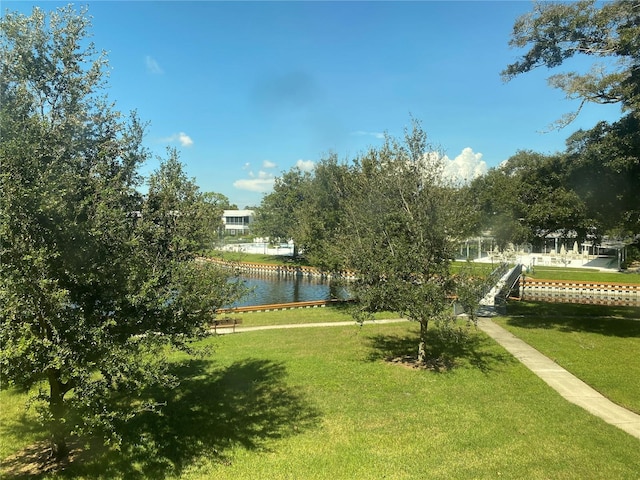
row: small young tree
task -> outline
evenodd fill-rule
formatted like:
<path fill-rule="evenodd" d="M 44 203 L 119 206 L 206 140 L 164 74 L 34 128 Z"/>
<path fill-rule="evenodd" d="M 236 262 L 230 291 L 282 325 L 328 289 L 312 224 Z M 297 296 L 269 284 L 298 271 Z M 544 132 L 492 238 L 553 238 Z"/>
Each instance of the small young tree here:
<path fill-rule="evenodd" d="M 135 401 L 127 413 L 113 408 L 114 395 L 132 399 L 152 383 L 175 384 L 162 365 L 166 345 L 180 344 L 200 331 L 214 308 L 232 300 L 238 291 L 237 284 L 228 283 L 226 275 L 194 262 L 194 248 L 202 238 L 202 201 L 196 186 L 184 177 L 175 151 L 150 180 L 149 193 L 145 198 L 137 190 L 142 181 L 137 169 L 149 156 L 142 146 L 143 126 L 134 115 L 125 119 L 103 95 L 106 58 L 86 42 L 89 24 L 84 11 L 79 14 L 68 6 L 48 15 L 36 7 L 30 16 L 7 12 L 0 21 L 0 155 L 1 161 L 0 262 L 0 382 L 35 391 L 41 415 L 50 430 L 54 455 L 60 459 L 68 453 L 67 438 L 72 433 L 102 432 L 117 440 L 116 424 L 137 410 L 154 407 Z"/>
<path fill-rule="evenodd" d="M 427 329 L 431 320 L 448 322 L 452 317 L 447 312 L 456 285 L 450 271 L 450 262 L 453 257 L 454 243 L 465 224 L 465 209 L 458 201 L 457 191 L 444 182 L 442 156 L 427 146 L 426 135 L 415 121 L 412 130 L 407 132 L 403 144 L 388 138 L 381 148 L 372 150 L 355 160 L 351 168 L 347 193 L 343 202 L 343 219 L 340 234 L 335 236 L 337 249 L 342 252 L 345 267 L 358 273 L 353 288 L 361 309 L 367 312 L 382 310 L 399 311 L 421 325 L 417 360 L 424 363 L 427 359 Z"/>

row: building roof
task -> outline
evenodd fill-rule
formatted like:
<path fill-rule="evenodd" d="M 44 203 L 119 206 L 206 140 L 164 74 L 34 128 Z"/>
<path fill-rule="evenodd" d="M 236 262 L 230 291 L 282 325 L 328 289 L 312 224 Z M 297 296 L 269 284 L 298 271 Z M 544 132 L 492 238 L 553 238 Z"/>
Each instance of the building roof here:
<path fill-rule="evenodd" d="M 252 210 L 224 210 L 223 212 L 223 216 L 227 217 L 240 216 L 250 216 L 254 215 L 254 211 Z"/>

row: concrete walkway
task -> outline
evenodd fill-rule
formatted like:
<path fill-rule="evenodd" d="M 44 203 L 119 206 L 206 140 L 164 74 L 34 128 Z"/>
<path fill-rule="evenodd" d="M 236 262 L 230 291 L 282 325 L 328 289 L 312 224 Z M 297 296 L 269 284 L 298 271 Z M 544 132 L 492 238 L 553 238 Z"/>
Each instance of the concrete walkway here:
<path fill-rule="evenodd" d="M 478 318 L 478 327 L 498 343 L 567 400 L 575 404 L 635 437 L 640 439 L 640 416 L 614 403 L 545 356 L 503 328 L 496 324 L 489 318 Z"/>
<path fill-rule="evenodd" d="M 247 327 L 236 325 L 235 329 L 235 333 L 265 330 L 304 328 L 327 327 L 350 326 L 358 325 L 358 323 L 354 321 L 343 321 L 339 322 L 328 322 L 308 323 L 292 324 L 270 325 Z M 408 322 L 409 320 L 401 318 L 396 319 L 386 319 L 365 321 L 364 324 L 388 324 L 393 323 Z M 217 328 L 217 334 L 227 334 L 233 332 L 232 327 L 223 326 Z"/>

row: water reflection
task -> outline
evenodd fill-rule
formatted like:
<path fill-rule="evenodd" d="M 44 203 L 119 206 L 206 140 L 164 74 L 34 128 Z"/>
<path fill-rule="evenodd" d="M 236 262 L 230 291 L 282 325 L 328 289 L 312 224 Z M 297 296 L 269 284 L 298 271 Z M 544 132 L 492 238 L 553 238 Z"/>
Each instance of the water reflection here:
<path fill-rule="evenodd" d="M 240 277 L 251 291 L 245 297 L 232 305 L 233 307 L 242 306 L 250 306 L 320 300 L 343 299 L 349 298 L 348 290 L 344 285 L 322 278 L 298 275 L 277 274 L 250 275 L 244 275 Z"/>

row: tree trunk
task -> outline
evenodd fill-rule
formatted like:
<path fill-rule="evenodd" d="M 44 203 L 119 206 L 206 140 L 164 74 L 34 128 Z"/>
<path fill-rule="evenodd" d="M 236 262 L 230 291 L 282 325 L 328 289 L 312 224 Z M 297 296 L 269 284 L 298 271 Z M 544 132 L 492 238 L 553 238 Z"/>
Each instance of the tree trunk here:
<path fill-rule="evenodd" d="M 69 453 L 64 426 L 64 419 L 65 411 L 64 396 L 66 392 L 64 385 L 60 380 L 58 372 L 51 370 L 47 372 L 50 389 L 49 407 L 52 418 L 52 422 L 50 427 L 52 455 L 56 460 L 60 460 L 66 457 Z"/>
<path fill-rule="evenodd" d="M 420 333 L 418 353 L 418 362 L 421 364 L 426 364 L 427 360 L 427 335 L 428 319 L 420 321 Z"/>

